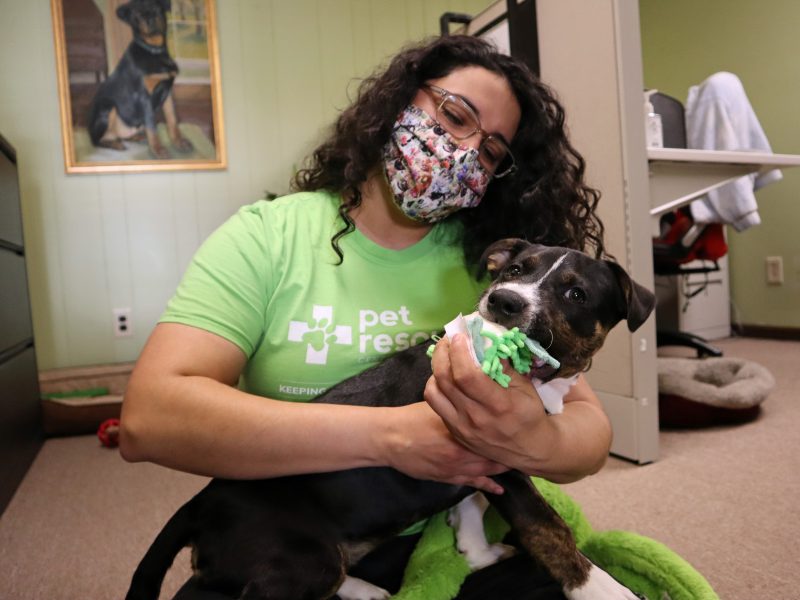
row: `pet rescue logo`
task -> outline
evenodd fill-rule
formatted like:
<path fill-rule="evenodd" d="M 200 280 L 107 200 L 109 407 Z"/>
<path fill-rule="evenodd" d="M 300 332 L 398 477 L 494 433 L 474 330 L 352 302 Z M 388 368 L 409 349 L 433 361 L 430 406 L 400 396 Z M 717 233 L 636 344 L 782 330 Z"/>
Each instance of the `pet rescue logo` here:
<path fill-rule="evenodd" d="M 432 333 L 419 331 L 415 332 L 402 331 L 394 334 L 385 331 L 390 328 L 413 326 L 408 309 L 402 305 L 396 310 L 384 310 L 380 312 L 369 309 L 359 310 L 357 337 L 353 337 L 353 327 L 335 323 L 333 306 L 314 305 L 310 321 L 289 321 L 288 341 L 306 344 L 305 363 L 311 365 L 327 365 L 329 353 L 341 345 L 351 346 L 356 343 L 364 361 L 372 362 L 380 359 L 379 355 L 385 355 L 408 348 L 430 338 Z M 380 327 L 381 333 L 376 333 L 375 327 Z"/>

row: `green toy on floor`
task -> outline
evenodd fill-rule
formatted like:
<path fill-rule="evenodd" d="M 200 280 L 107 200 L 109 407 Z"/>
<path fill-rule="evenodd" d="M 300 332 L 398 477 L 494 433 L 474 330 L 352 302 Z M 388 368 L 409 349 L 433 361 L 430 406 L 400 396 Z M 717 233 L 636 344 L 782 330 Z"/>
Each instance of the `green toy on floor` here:
<path fill-rule="evenodd" d="M 652 539 L 625 531 L 594 531 L 578 505 L 557 485 L 539 478 L 532 478 L 536 487 L 572 530 L 579 548 L 588 558 L 633 591 L 651 600 L 720 600 L 706 579 L 686 561 L 664 545 Z M 456 596 L 460 587 L 470 570 L 464 558 L 456 549 L 454 532 L 447 523 L 445 514 L 441 513 L 430 519 L 416 548 L 409 561 L 401 590 L 391 598 L 395 600 L 450 600 Z M 487 537 L 490 543 L 499 542 L 508 530 L 508 526 L 497 513 L 490 509 L 484 520 Z"/>
<path fill-rule="evenodd" d="M 664 545 L 652 539 L 625 531 L 594 531 L 577 504 L 555 484 L 539 478 L 533 478 L 534 484 L 542 495 L 572 530 L 577 546 L 588 558 L 631 590 L 651 600 L 719 600 L 708 582 L 687 562 Z M 454 532 L 447 523 L 445 514 L 441 513 L 430 519 L 406 569 L 402 588 L 393 598 L 397 600 L 450 600 L 456 596 L 470 569 L 464 557 L 457 551 Z M 464 316 L 460 315 L 445 326 L 447 336 L 462 333 L 470 336 L 475 361 L 489 377 L 505 387 L 510 379 L 503 371 L 500 361 L 507 360 L 515 370 L 526 375 L 534 362 L 551 364 L 558 369 L 558 363 L 538 341 L 532 340 L 516 329 L 508 330 L 496 324 L 486 322 L 476 313 Z M 571 383 L 561 384 L 556 381 L 536 387 L 550 415 L 561 411 L 561 397 Z M 500 542 L 510 528 L 491 507 L 484 518 L 484 526 L 488 543 Z M 547 392 L 547 386 L 553 387 L 554 396 Z M 436 346 L 431 346 L 428 353 L 431 357 Z"/>

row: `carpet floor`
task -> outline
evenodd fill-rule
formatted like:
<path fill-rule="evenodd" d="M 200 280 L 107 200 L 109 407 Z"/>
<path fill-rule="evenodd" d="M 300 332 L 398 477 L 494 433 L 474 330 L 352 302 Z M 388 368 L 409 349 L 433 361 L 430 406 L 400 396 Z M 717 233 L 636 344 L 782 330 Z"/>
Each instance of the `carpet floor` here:
<path fill-rule="evenodd" d="M 648 466 L 637 466 L 613 456 L 599 474 L 563 488 L 581 504 L 594 529 L 623 529 L 650 536 L 672 548 L 705 575 L 722 599 L 799 598 L 797 575 L 800 553 L 797 542 L 800 526 L 796 505 L 800 488 L 800 343 L 738 338 L 719 342 L 726 355 L 752 359 L 771 369 L 778 386 L 764 404 L 760 418 L 747 424 L 686 431 L 662 431 L 660 435 L 661 458 Z M 94 435 L 48 439 L 0 520 L 0 596 L 17 600 L 122 599 L 132 572 L 151 541 L 172 513 L 205 483 L 206 479 L 146 464 L 126 464 L 116 451 L 102 448 Z M 166 579 L 161 598 L 169 598 L 189 574 L 189 554 L 184 549 Z"/>

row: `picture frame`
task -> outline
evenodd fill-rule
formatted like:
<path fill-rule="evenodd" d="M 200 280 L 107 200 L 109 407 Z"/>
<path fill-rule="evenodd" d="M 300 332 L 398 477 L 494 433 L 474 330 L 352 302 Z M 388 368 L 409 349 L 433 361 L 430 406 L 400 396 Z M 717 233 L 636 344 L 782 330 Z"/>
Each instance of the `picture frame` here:
<path fill-rule="evenodd" d="M 141 172 L 227 169 L 215 5 L 214 0 L 51 0 L 65 169 L 67 173 Z"/>

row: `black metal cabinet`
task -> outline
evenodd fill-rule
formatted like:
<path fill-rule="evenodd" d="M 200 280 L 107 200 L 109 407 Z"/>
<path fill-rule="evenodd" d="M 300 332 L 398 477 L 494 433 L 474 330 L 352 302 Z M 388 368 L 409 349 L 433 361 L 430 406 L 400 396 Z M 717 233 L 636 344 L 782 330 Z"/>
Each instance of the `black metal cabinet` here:
<path fill-rule="evenodd" d="M 42 444 L 41 414 L 36 360 L 25 262 L 16 154 L 8 142 L 0 134 L 0 513 L 6 507 Z"/>

